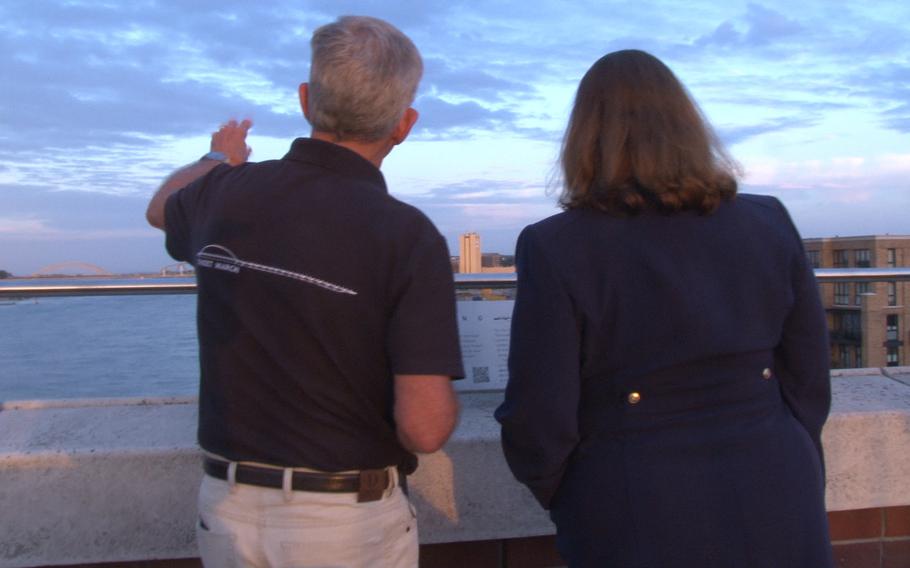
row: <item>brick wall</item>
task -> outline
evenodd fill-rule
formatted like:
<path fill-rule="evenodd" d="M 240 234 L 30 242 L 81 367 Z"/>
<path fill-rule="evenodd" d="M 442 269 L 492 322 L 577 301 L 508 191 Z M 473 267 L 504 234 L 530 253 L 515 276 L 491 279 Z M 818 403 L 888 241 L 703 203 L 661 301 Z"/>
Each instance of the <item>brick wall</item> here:
<path fill-rule="evenodd" d="M 828 513 L 836 568 L 910 568 L 910 506 L 894 507 L 832 512 Z M 555 548 L 554 536 L 422 545 L 420 553 L 420 568 L 556 568 L 564 565 Z M 202 563 L 195 559 L 163 561 L 146 561 L 130 563 L 80 565 L 69 568 L 200 568 Z"/>
<path fill-rule="evenodd" d="M 828 514 L 837 568 L 910 568 L 910 506 L 881 508 L 831 512 Z"/>
<path fill-rule="evenodd" d="M 828 514 L 836 568 L 910 568 L 910 506 L 894 507 L 832 512 Z M 479 568 L 550 568 L 564 565 L 556 551 L 553 537 L 529 538 L 471 543 L 454 543 L 423 546 L 421 552 L 421 568 L 459 568 L 467 566 Z"/>
<path fill-rule="evenodd" d="M 560 557 L 555 547 L 555 537 L 545 536 L 489 541 L 436 544 L 422 546 L 420 554 L 420 568 L 552 568 L 565 566 L 565 562 Z"/>

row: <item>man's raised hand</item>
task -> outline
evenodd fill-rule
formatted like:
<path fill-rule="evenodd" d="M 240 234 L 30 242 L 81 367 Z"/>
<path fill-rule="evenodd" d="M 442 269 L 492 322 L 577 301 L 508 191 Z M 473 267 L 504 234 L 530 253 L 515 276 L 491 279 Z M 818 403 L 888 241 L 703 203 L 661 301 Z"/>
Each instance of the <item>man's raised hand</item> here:
<path fill-rule="evenodd" d="M 211 145 L 210 150 L 220 152 L 226 155 L 231 166 L 235 166 L 246 162 L 252 150 L 246 143 L 246 138 L 248 131 L 252 125 L 251 120 L 245 119 L 239 123 L 235 120 L 231 119 L 212 134 Z"/>

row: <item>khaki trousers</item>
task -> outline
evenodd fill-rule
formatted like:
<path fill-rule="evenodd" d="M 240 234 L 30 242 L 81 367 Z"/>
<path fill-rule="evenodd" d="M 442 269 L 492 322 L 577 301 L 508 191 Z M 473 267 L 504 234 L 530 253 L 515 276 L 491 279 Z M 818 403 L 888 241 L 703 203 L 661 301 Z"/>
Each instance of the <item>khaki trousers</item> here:
<path fill-rule="evenodd" d="M 324 493 L 292 491 L 232 483 L 205 475 L 200 488 L 197 539 L 203 564 L 207 568 L 413 568 L 418 565 L 418 537 L 415 511 L 396 482 L 379 501 L 357 503 L 354 493 Z"/>

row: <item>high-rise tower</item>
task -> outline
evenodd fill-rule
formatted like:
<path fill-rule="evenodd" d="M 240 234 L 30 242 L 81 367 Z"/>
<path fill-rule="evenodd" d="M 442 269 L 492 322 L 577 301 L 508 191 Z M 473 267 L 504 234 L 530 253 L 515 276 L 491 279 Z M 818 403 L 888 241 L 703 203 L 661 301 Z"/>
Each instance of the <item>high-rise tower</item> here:
<path fill-rule="evenodd" d="M 480 236 L 474 232 L 461 234 L 459 242 L 460 246 L 459 273 L 481 273 L 481 259 Z"/>

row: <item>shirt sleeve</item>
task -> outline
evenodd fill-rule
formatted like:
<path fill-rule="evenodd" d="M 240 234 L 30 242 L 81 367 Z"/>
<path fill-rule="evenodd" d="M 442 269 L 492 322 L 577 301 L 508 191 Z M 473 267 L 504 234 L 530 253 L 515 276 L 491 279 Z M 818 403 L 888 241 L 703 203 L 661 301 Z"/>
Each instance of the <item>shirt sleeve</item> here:
<path fill-rule="evenodd" d="M 821 431 L 830 411 L 831 395 L 829 339 L 825 312 L 820 299 L 817 281 L 809 264 L 799 235 L 783 205 L 778 203 L 794 235 L 794 254 L 791 265 L 794 302 L 785 320 L 781 339 L 775 350 L 776 371 L 782 386 L 783 396 L 797 419 L 807 431 L 823 461 Z"/>
<path fill-rule="evenodd" d="M 447 247 L 443 238 L 426 219 L 426 225 L 415 242 L 403 275 L 401 290 L 393 309 L 389 323 L 388 348 L 392 372 L 396 374 L 421 374 L 444 375 L 456 378 L 464 377 L 456 317 L 454 281 Z"/>
<path fill-rule="evenodd" d="M 507 462 L 516 479 L 528 487 L 543 507 L 548 509 L 551 501 L 559 486 L 569 458 L 579 441 L 578 408 L 580 397 L 580 333 L 573 303 L 556 270 L 543 251 L 537 235 L 529 226 L 519 236 L 516 253 L 518 279 L 516 299 L 512 319 L 509 361 L 509 378 L 504 401 L 494 414 L 502 427 L 502 445 Z"/>
<path fill-rule="evenodd" d="M 192 238 L 193 228 L 197 225 L 201 212 L 203 195 L 211 192 L 205 190 L 217 172 L 224 172 L 230 167 L 226 165 L 219 165 L 199 178 L 170 195 L 165 202 L 165 232 L 166 236 L 165 245 L 168 252 L 175 260 L 188 262 L 195 265 L 195 252 L 192 248 Z"/>

